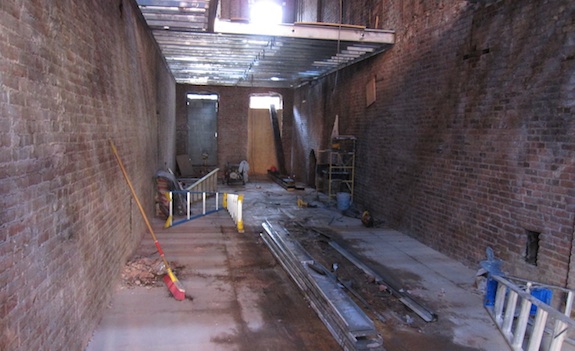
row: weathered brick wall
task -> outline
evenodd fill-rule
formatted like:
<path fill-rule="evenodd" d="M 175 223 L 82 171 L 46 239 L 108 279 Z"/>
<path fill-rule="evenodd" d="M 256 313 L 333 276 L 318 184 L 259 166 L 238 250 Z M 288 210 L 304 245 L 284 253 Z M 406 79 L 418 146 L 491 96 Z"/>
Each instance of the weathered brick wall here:
<path fill-rule="evenodd" d="M 296 14 L 296 22 L 318 22 L 318 14 L 317 12 L 318 8 L 317 4 L 317 0 L 301 0 L 297 2 L 297 7 L 295 8 Z"/>
<path fill-rule="evenodd" d="M 152 177 L 157 167 L 173 161 L 173 146 L 158 148 L 158 134 L 173 137 L 174 115 L 173 106 L 175 85 L 164 64 L 132 1 L 120 0 L 38 2 L 34 1 L 2 0 L 0 7 L 0 209 L 0 349 L 14 351 L 45 350 L 83 350 L 110 296 L 122 264 L 137 245 L 145 230 L 143 223 L 111 152 L 108 140 L 114 139 L 144 205 L 152 214 L 153 202 Z"/>
<path fill-rule="evenodd" d="M 574 232 L 575 186 L 575 77 L 575 4 L 570 1 L 486 1 L 474 4 L 464 1 L 383 1 L 379 27 L 396 30 L 397 41 L 393 48 L 384 54 L 326 78 L 323 82 L 303 88 L 295 95 L 310 102 L 308 94 L 323 96 L 310 111 L 319 110 L 325 125 L 307 133 L 320 135 L 325 139 L 330 133 L 334 115 L 340 115 L 340 132 L 358 135 L 358 163 L 356 179 L 356 200 L 389 225 L 412 235 L 445 253 L 473 267 L 485 256 L 485 248 L 490 245 L 507 263 L 506 268 L 511 273 L 547 282 L 575 287 L 574 274 L 568 275 Z M 541 233 L 536 267 L 524 260 L 529 232 Z M 369 107 L 365 106 L 365 83 L 374 76 L 376 80 L 377 102 Z M 311 125 L 315 116 L 307 112 L 298 117 Z M 317 146 L 304 142 L 302 153 Z"/>
<path fill-rule="evenodd" d="M 217 94 L 219 98 L 219 108 L 217 117 L 218 133 L 218 166 L 223 173 L 227 162 L 236 163 L 247 159 L 248 149 L 248 117 L 250 96 L 254 94 L 261 94 L 276 93 L 282 96 L 284 109 L 283 111 L 282 136 L 286 165 L 289 171 L 291 160 L 290 148 L 291 144 L 293 93 L 292 89 L 253 88 L 239 87 L 197 86 L 182 84 L 178 84 L 176 102 L 176 134 L 176 150 L 178 154 L 187 154 L 187 114 L 186 95 L 192 92 Z"/>
<path fill-rule="evenodd" d="M 338 111 L 334 107 L 337 103 L 339 96 L 335 94 L 334 88 L 338 89 L 337 85 L 333 82 L 339 78 L 333 75 L 321 81 L 315 81 L 309 85 L 304 86 L 296 90 L 294 100 L 293 151 L 294 158 L 299 160 L 293 170 L 295 177 L 310 185 L 314 185 L 315 176 L 314 172 L 309 168 L 314 168 L 314 156 L 317 164 L 327 164 L 328 154 L 324 152 L 329 148 L 330 142 L 330 137 Z"/>
<path fill-rule="evenodd" d="M 337 23 L 358 25 L 375 28 L 375 16 L 370 16 L 376 12 L 381 10 L 379 0 L 356 0 L 352 1 L 330 0 L 300 0 L 295 8 L 296 16 L 296 21 L 303 22 L 314 22 Z"/>
<path fill-rule="evenodd" d="M 176 84 L 172 75 L 166 72 L 166 62 L 162 59 L 157 59 L 155 71 L 158 72 L 156 84 L 156 103 L 155 114 L 157 125 L 158 138 L 157 147 L 158 145 L 156 167 L 164 170 L 168 168 L 175 169 L 176 141 L 176 106 L 174 102 L 176 94 Z"/>

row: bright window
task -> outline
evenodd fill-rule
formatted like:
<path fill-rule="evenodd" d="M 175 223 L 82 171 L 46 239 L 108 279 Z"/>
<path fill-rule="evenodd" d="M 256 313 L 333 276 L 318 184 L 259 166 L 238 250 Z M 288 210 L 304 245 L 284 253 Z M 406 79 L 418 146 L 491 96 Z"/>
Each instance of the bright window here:
<path fill-rule="evenodd" d="M 271 104 L 275 106 L 276 110 L 280 110 L 283 109 L 281 96 L 259 95 L 250 97 L 250 109 L 269 109 Z"/>
<path fill-rule="evenodd" d="M 218 95 L 214 94 L 201 94 L 188 93 L 187 96 L 188 100 L 218 100 Z"/>
<path fill-rule="evenodd" d="M 278 24 L 282 23 L 282 6 L 273 1 L 267 0 L 261 0 L 254 3 L 251 8 L 250 15 L 250 23 L 259 24 Z"/>

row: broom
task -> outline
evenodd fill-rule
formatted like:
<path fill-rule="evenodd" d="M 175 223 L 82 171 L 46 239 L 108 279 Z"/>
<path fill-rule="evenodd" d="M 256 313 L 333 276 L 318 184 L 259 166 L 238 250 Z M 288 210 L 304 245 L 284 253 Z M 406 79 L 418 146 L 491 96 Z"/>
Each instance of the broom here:
<path fill-rule="evenodd" d="M 110 144 L 115 157 L 126 181 L 136 202 L 140 212 L 143 217 L 149 231 L 152 237 L 165 266 L 167 271 L 167 275 L 164 275 L 163 279 L 169 290 L 171 292 L 175 299 L 180 301 L 185 299 L 185 290 L 171 269 L 164 255 L 164 253 L 157 239 L 144 210 L 138 198 L 122 162 L 119 156 L 116 148 L 112 140 L 109 140 Z"/>

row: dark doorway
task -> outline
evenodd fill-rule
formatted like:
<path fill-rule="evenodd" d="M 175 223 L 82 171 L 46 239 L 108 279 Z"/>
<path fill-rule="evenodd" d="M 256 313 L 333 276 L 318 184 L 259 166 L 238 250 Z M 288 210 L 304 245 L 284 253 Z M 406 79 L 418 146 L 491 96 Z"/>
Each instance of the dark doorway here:
<path fill-rule="evenodd" d="M 206 170 L 217 165 L 217 130 L 218 96 L 215 94 L 193 94 L 191 93 L 187 95 L 187 130 L 188 134 L 187 147 L 187 153 L 193 165 L 198 169 L 206 168 Z"/>
<path fill-rule="evenodd" d="M 307 179 L 307 183 L 308 185 L 314 187 L 317 191 L 319 187 L 318 188 L 317 179 L 316 181 L 317 161 L 315 153 L 315 152 L 313 149 L 310 151 L 309 158 L 309 162 Z"/>

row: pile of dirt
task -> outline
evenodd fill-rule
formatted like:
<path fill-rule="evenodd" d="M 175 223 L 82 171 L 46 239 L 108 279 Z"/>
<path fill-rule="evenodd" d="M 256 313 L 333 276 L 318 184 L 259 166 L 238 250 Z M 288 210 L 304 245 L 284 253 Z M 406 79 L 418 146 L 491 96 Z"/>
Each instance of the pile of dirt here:
<path fill-rule="evenodd" d="M 128 261 L 122 270 L 121 277 L 122 286 L 129 288 L 132 288 L 136 286 L 155 286 L 161 284 L 160 279 L 166 272 L 164 264 L 161 258 L 137 257 Z"/>

